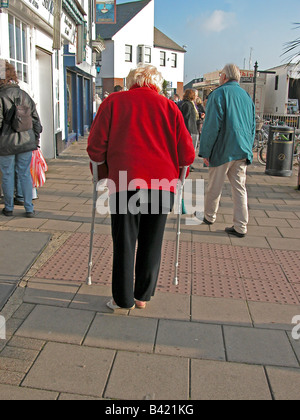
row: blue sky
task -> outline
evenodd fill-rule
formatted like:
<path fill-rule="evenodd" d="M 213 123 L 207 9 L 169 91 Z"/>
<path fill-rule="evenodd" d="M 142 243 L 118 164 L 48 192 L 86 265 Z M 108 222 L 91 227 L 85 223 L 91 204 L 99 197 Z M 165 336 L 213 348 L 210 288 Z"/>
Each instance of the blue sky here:
<path fill-rule="evenodd" d="M 155 26 L 180 45 L 187 45 L 187 51 L 185 59 L 185 83 L 208 72 L 221 69 L 226 63 L 233 62 L 242 68 L 249 69 L 250 51 L 252 59 L 252 68 L 257 60 L 260 68 L 262 70 L 280 65 L 287 61 L 282 55 L 285 43 L 300 37 L 300 29 L 296 30 L 293 23 L 300 22 L 300 0 L 290 0 L 286 3 L 282 0 L 170 0 L 155 0 Z M 117 0 L 117 4 L 126 3 L 129 0 Z"/>

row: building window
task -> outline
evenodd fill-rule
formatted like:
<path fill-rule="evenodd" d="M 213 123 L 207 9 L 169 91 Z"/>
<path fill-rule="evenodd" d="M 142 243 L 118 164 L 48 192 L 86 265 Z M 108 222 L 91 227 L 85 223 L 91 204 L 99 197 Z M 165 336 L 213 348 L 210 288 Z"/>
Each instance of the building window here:
<path fill-rule="evenodd" d="M 132 46 L 130 45 L 125 45 L 125 61 L 128 62 L 132 62 Z"/>
<path fill-rule="evenodd" d="M 138 46 L 138 63 L 143 63 L 143 46 Z"/>
<path fill-rule="evenodd" d="M 171 67 L 173 68 L 177 68 L 177 55 L 176 53 L 172 53 L 171 56 Z"/>
<path fill-rule="evenodd" d="M 166 65 L 166 52 L 161 51 L 160 54 L 160 66 L 165 67 Z"/>
<path fill-rule="evenodd" d="M 145 50 L 144 59 L 145 63 L 149 64 L 150 62 L 151 64 L 151 48 L 149 47 L 145 47 L 144 52 Z"/>
<path fill-rule="evenodd" d="M 150 64 L 152 59 L 151 54 L 151 47 L 147 47 L 143 45 L 139 45 L 141 46 L 138 46 L 138 61 L 139 63 L 143 63 Z"/>
<path fill-rule="evenodd" d="M 277 91 L 279 87 L 279 78 L 278 74 L 275 78 L 275 90 Z"/>
<path fill-rule="evenodd" d="M 18 79 L 23 82 L 28 83 L 28 56 L 27 33 L 27 25 L 26 25 L 16 18 L 10 15 L 9 16 L 9 41 L 10 61 L 14 66 L 16 68 Z"/>

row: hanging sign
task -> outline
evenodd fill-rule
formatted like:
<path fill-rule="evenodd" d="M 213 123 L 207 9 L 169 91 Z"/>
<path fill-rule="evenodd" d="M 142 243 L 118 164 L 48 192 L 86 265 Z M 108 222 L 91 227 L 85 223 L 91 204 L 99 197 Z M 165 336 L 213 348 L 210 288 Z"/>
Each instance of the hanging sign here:
<path fill-rule="evenodd" d="M 9 0 L 0 0 L 0 8 L 8 8 L 9 6 Z"/>
<path fill-rule="evenodd" d="M 95 6 L 96 8 L 96 24 L 115 24 L 116 22 L 116 0 L 107 0 L 109 1 L 96 0 Z"/>

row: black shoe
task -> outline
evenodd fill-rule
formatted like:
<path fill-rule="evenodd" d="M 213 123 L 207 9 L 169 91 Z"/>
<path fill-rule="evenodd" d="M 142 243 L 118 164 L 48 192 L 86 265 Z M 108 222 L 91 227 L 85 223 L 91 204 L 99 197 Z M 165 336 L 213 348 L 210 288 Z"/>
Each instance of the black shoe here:
<path fill-rule="evenodd" d="M 213 225 L 213 222 L 208 221 L 204 216 L 203 220 L 203 224 L 204 223 L 208 225 Z"/>
<path fill-rule="evenodd" d="M 29 218 L 34 218 L 35 216 L 35 211 L 31 212 L 26 212 L 26 217 Z"/>
<path fill-rule="evenodd" d="M 9 211 L 4 208 L 3 207 L 2 214 L 7 217 L 12 217 L 13 215 L 13 211 Z"/>
<path fill-rule="evenodd" d="M 204 216 L 203 218 L 203 213 L 197 212 L 197 210 L 194 214 L 195 217 L 200 220 L 204 223 L 208 225 L 213 225 L 213 222 L 209 222 Z"/>
<path fill-rule="evenodd" d="M 239 238 L 243 238 L 247 235 L 246 234 L 242 234 L 236 231 L 233 226 L 231 227 L 225 228 L 225 230 L 228 234 L 233 235 Z"/>

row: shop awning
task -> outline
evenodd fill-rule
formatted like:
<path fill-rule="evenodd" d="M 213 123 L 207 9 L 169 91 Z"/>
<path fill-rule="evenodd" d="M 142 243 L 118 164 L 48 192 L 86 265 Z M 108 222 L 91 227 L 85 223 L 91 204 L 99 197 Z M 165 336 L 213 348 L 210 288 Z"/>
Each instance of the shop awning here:
<path fill-rule="evenodd" d="M 62 6 L 67 12 L 70 17 L 74 20 L 77 25 L 81 25 L 85 22 L 83 13 L 81 12 L 77 6 L 75 1 L 73 0 L 63 0 Z"/>

